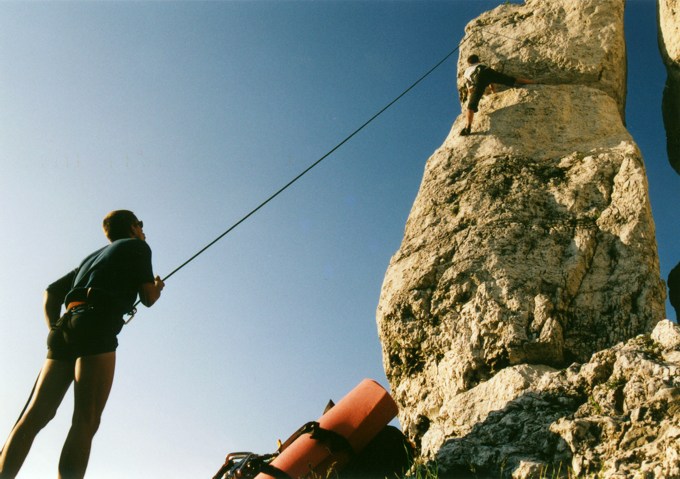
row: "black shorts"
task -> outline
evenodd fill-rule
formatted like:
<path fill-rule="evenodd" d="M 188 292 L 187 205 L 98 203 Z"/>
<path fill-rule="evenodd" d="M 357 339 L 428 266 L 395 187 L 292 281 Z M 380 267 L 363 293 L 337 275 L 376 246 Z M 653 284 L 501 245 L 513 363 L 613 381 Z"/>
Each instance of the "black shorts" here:
<path fill-rule="evenodd" d="M 478 106 L 481 99 L 484 93 L 485 89 L 480 88 L 478 87 L 473 88 L 468 101 L 467 108 L 468 109 L 474 112 L 478 112 Z"/>
<path fill-rule="evenodd" d="M 477 112 L 479 103 L 487 87 L 491 84 L 501 84 L 509 86 L 513 86 L 516 82 L 516 78 L 496 71 L 491 69 L 485 69 L 480 73 L 480 77 L 478 81 L 478 84 L 473 87 L 467 106 L 468 109 Z"/>
<path fill-rule="evenodd" d="M 123 319 L 106 312 L 97 311 L 93 306 L 83 305 L 66 312 L 51 329 L 47 339 L 48 353 L 46 358 L 58 360 L 74 360 L 81 357 L 116 351 L 118 344 L 117 335 L 120 331 L 124 323 Z"/>

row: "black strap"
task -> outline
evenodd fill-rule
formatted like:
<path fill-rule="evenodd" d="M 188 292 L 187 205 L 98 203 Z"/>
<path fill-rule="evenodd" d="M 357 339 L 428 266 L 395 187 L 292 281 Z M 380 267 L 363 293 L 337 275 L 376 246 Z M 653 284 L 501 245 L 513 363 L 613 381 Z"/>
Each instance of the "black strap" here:
<path fill-rule="evenodd" d="M 276 454 L 270 454 L 260 455 L 252 453 L 235 453 L 228 455 L 224 464 L 212 479 L 232 479 L 235 477 L 242 479 L 254 479 L 259 473 L 264 473 L 278 479 L 292 479 L 289 475 L 280 469 L 270 464 Z"/>
<path fill-rule="evenodd" d="M 322 428 L 318 422 L 312 421 L 305 424 L 289 437 L 274 454 L 259 455 L 251 453 L 233 453 L 228 455 L 225 462 L 213 479 L 231 478 L 235 477 L 232 473 L 237 472 L 237 476 L 244 479 L 254 478 L 258 473 L 265 473 L 277 479 L 292 479 L 287 473 L 269 463 L 303 434 L 309 434 L 311 438 L 323 443 L 331 453 L 347 452 L 351 457 L 355 455 L 354 449 L 345 437 L 334 431 Z"/>
<path fill-rule="evenodd" d="M 267 474 L 277 479 L 293 479 L 287 473 L 276 467 L 270 464 L 263 464 L 259 472 Z"/>
<path fill-rule="evenodd" d="M 318 422 L 314 421 L 310 421 L 302 426 L 281 445 L 278 451 L 280 452 L 284 450 L 288 447 L 303 434 L 310 434 L 311 438 L 323 443 L 327 446 L 331 453 L 342 452 L 346 452 L 352 455 L 356 454 L 353 448 L 347 439 L 337 432 L 327 429 L 322 428 Z"/>

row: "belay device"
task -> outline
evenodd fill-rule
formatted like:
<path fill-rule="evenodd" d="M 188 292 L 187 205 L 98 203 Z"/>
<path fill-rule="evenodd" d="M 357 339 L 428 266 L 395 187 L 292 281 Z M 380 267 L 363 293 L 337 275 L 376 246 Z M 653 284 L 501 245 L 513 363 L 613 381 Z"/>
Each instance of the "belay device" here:
<path fill-rule="evenodd" d="M 382 477 L 406 472 L 412 460 L 413 449 L 399 429 L 387 425 L 397 414 L 397 405 L 384 389 L 374 381 L 365 379 L 335 405 L 331 403 L 319 420 L 307 423 L 300 428 L 273 453 L 261 455 L 247 452 L 231 453 L 213 479 L 286 479 L 344 477 L 340 471 L 344 468 L 349 477 Z"/>

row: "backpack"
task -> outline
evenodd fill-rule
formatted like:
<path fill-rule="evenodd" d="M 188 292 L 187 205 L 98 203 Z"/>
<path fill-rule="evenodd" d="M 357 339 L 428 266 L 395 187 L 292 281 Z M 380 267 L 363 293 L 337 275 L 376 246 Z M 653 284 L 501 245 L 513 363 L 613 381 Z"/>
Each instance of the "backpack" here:
<path fill-rule="evenodd" d="M 488 67 L 481 64 L 477 64 L 468 74 L 467 69 L 464 75 L 465 82 L 468 88 L 474 88 L 478 84 L 480 73 Z"/>
<path fill-rule="evenodd" d="M 302 426 L 283 443 L 279 442 L 279 448 L 272 454 L 257 454 L 249 452 L 239 452 L 228 454 L 224 463 L 212 479 L 253 479 L 262 473 L 277 479 L 323 478 L 328 479 L 379 479 L 403 477 L 413 463 L 415 455 L 415 447 L 397 427 L 384 425 L 360 451 L 354 451 L 348 439 L 333 430 L 325 429 L 316 421 L 310 421 Z M 316 466 L 318 470 L 312 470 L 311 460 L 309 464 L 310 470 L 299 477 L 293 477 L 277 467 L 276 459 L 289 448 L 295 449 L 295 444 L 310 440 L 321 446 L 329 453 L 329 457 Z M 336 406 L 331 400 L 324 410 L 324 416 Z"/>
<path fill-rule="evenodd" d="M 313 478 L 322 477 L 336 479 L 394 479 L 403 477 L 412 465 L 415 454 L 415 447 L 397 427 L 387 425 L 368 444 L 361 452 L 352 456 L 348 463 L 341 467 L 333 467 L 321 477 L 313 472 L 304 477 Z M 247 452 L 230 453 L 213 479 L 253 479 L 260 474 L 265 474 L 278 479 L 295 479 L 271 464 L 277 456 L 303 434 L 310 434 L 333 452 L 345 449 L 342 436 L 334 436 L 331 431 L 320 429 L 317 422 L 311 422 L 304 425 L 295 433 L 273 454 L 258 454 Z"/>
<path fill-rule="evenodd" d="M 459 95 L 459 99 L 462 104 L 467 103 L 469 95 L 469 90 L 473 89 L 478 83 L 481 72 L 487 68 L 487 67 L 481 64 L 477 64 L 475 67 L 468 72 L 468 70 L 466 70 L 463 76 L 463 82 L 462 86 L 458 90 Z"/>

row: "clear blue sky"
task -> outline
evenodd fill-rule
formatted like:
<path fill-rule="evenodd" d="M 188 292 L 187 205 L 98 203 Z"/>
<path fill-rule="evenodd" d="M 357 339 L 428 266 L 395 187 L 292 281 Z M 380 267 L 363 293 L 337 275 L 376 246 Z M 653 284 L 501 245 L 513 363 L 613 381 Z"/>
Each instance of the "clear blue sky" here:
<path fill-rule="evenodd" d="M 98 225 L 110 209 L 132 208 L 144 222 L 156 272 L 163 277 L 353 131 L 459 43 L 466 22 L 502 1 L 298 2 L 1 2 L 0 9 L 0 222 L 3 228 L 0 273 L 0 442 L 8 435 L 44 359 L 46 329 L 42 317 L 42 292 L 47 284 L 78 264 L 84 255 L 106 243 Z M 386 385 L 374 316 L 385 270 L 398 245 L 428 157 L 442 144 L 460 110 L 455 90 L 455 56 L 399 103 L 294 186 L 168 281 L 162 298 L 152 309 L 143 309 L 121 335 L 116 379 L 90 461 L 89 478 L 212 477 L 228 451 L 270 452 L 302 423 L 317 418 L 329 398 L 339 399 L 366 376 Z M 642 151 L 647 165 L 663 277 L 679 259 L 677 201 L 680 179 L 668 165 L 660 105 L 665 73 L 657 48 L 654 0 L 628 1 L 626 30 L 629 52 L 627 125 Z M 53 477 L 73 406 L 69 396 L 59 414 L 37 440 L 20 477 Z"/>

